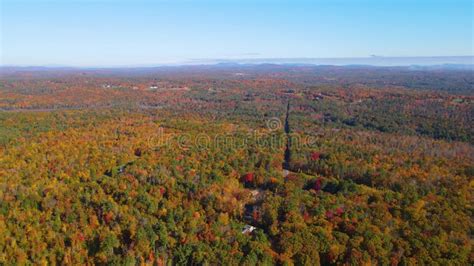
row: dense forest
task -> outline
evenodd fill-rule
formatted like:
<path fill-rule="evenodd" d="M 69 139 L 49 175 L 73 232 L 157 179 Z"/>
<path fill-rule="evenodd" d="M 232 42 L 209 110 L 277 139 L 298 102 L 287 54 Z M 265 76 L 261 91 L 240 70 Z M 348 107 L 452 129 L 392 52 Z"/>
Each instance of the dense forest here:
<path fill-rule="evenodd" d="M 427 69 L 399 68 L 261 65 L 224 65 L 139 69 L 53 69 L 3 68 L 0 77 L 0 265 L 46 264 L 177 265 L 215 264 L 236 265 L 470 265 L 474 263 L 473 241 L 474 149 L 474 75 L 470 69 Z"/>

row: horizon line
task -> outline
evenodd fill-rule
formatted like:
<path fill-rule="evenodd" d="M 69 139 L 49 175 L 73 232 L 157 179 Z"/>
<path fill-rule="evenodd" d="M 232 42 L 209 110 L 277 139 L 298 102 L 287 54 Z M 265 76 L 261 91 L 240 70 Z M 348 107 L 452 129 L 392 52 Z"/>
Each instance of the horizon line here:
<path fill-rule="evenodd" d="M 53 63 L 47 64 L 0 64 L 0 68 L 32 68 L 36 67 L 41 68 L 75 68 L 79 69 L 98 68 L 142 68 L 165 67 L 194 66 L 206 66 L 224 64 L 249 65 L 274 64 L 275 65 L 302 65 L 325 66 L 352 66 L 356 65 L 365 66 L 425 66 L 448 65 L 474 65 L 474 55 L 440 56 L 394 56 L 373 55 L 365 57 L 272 57 L 230 58 L 197 58 L 181 60 L 167 61 L 152 63 L 109 64 L 98 65 L 88 64 L 81 65 L 75 64 L 57 64 Z"/>

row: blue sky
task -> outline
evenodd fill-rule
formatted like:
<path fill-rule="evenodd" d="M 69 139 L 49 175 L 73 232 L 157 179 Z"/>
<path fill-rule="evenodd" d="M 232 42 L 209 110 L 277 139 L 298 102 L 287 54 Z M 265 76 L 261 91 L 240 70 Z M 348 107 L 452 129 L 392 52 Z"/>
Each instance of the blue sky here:
<path fill-rule="evenodd" d="M 239 58 L 316 58 L 386 56 L 450 56 L 473 55 L 473 5 L 471 0 L 354 0 L 272 1 L 266 0 L 242 1 L 224 0 L 219 1 L 203 0 L 157 0 L 114 1 L 110 0 L 51 0 L 1 0 L 1 65 L 50 65 L 97 66 L 147 65 L 216 58 L 230 59 Z"/>

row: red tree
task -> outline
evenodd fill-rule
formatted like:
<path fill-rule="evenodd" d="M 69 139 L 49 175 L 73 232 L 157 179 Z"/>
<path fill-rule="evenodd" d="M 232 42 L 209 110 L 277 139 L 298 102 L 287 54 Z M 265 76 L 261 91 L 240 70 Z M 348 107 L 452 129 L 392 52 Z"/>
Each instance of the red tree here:
<path fill-rule="evenodd" d="M 315 161 L 320 159 L 321 154 L 318 152 L 312 152 L 310 158 L 311 156 L 311 160 Z"/>
<path fill-rule="evenodd" d="M 254 174 L 252 173 L 246 173 L 248 174 L 244 175 L 243 181 L 248 183 L 253 182 L 254 178 Z"/>
<path fill-rule="evenodd" d="M 322 181 L 321 179 L 317 179 L 317 181 L 316 179 L 313 185 L 313 189 L 317 191 L 321 190 L 322 186 Z"/>

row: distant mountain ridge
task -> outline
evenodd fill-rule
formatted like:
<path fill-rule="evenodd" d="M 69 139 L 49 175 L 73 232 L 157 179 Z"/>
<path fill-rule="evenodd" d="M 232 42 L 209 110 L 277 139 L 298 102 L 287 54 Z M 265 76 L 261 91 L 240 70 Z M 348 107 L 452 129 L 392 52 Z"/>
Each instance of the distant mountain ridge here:
<path fill-rule="evenodd" d="M 225 58 L 203 59 L 193 59 L 178 61 L 171 63 L 141 64 L 108 65 L 98 66 L 70 66 L 62 64 L 29 65 L 1 65 L 0 68 L 12 68 L 19 67 L 24 68 L 53 69 L 76 68 L 140 68 L 161 67 L 184 66 L 209 65 L 227 66 L 240 65 L 297 65 L 320 66 L 379 66 L 383 67 L 410 66 L 416 66 L 425 67 L 427 66 L 449 68 L 466 68 L 471 69 L 474 64 L 474 56 L 442 56 L 420 57 L 394 57 L 372 56 L 370 57 L 346 58 L 252 58 Z"/>

